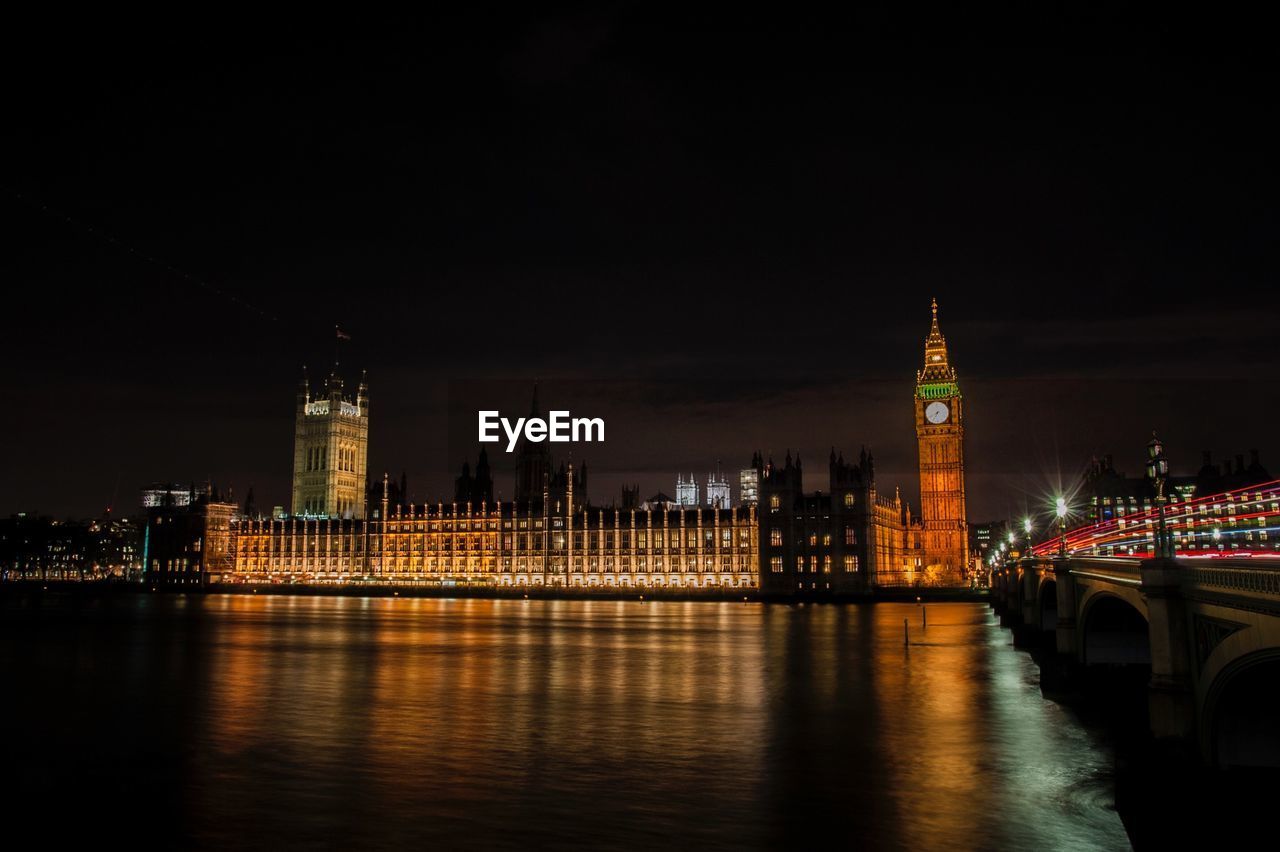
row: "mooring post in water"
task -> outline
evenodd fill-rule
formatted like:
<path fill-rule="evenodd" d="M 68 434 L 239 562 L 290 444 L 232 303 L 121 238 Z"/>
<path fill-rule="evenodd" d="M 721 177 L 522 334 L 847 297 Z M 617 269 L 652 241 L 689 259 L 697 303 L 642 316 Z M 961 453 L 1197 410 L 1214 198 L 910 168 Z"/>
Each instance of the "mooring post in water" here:
<path fill-rule="evenodd" d="M 927 629 L 927 607 L 922 605 L 922 628 Z"/>
<path fill-rule="evenodd" d="M 909 644 L 909 623 L 908 619 L 904 618 L 904 647 L 907 647 Z"/>

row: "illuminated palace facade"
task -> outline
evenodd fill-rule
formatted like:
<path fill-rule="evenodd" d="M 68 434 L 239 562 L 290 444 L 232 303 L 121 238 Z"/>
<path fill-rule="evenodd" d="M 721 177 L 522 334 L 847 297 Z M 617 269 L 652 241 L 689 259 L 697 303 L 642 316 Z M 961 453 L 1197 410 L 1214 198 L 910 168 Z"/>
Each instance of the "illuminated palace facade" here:
<path fill-rule="evenodd" d="M 576 507 L 570 502 L 563 506 L 548 503 L 542 511 L 523 510 L 514 503 L 470 505 L 442 504 L 395 509 L 376 520 L 293 519 L 240 522 L 234 538 L 235 556 L 232 574 L 212 581 L 328 583 L 363 582 L 449 586 L 521 586 L 747 588 L 756 587 L 755 508 L 658 510 Z"/>
<path fill-rule="evenodd" d="M 668 588 L 755 588 L 758 584 L 756 507 L 596 508 L 586 500 L 586 465 L 554 468 L 547 444 L 524 441 L 517 451 L 514 501 L 493 501 L 487 458 L 482 454 L 474 478 L 465 465 L 452 502 L 392 507 L 385 476 L 381 501 L 372 518 L 332 510 L 320 517 L 298 512 L 287 518 L 238 520 L 232 527 L 232 562 L 222 574 L 209 574 L 210 582 L 335 584 L 370 583 L 434 586 L 530 586 Z M 300 428 L 298 441 L 316 442 L 316 438 Z M 321 435 L 342 435 L 341 429 L 319 429 Z M 359 414 L 366 410 L 362 383 Z M 539 416 L 536 394 L 530 416 Z"/>

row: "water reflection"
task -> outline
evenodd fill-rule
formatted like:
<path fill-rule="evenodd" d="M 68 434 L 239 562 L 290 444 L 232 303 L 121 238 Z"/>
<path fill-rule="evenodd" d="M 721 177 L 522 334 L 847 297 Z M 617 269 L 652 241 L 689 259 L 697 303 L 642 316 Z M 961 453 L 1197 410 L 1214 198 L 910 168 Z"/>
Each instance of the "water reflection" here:
<path fill-rule="evenodd" d="M 737 604 L 214 596 L 207 598 L 144 597 L 5 610 L 0 654 L 23 694 L 38 691 L 22 723 L 52 738 L 10 754 L 20 768 L 54 766 L 30 795 L 41 800 L 71 772 L 114 780 L 100 795 L 104 815 L 125 806 L 155 815 L 146 831 L 196 845 L 401 846 L 414 843 L 481 848 L 576 844 L 602 849 L 661 845 L 777 848 L 807 838 L 871 848 L 1128 848 L 1112 799 L 1111 756 L 1098 738 L 1038 692 L 1035 664 L 1016 651 L 982 605 L 930 605 L 926 631 L 916 605 L 790 607 Z M 142 728 L 115 741 L 66 722 L 61 709 L 74 698 L 87 716 Z M 911 645 L 903 646 L 903 619 L 911 623 Z"/>

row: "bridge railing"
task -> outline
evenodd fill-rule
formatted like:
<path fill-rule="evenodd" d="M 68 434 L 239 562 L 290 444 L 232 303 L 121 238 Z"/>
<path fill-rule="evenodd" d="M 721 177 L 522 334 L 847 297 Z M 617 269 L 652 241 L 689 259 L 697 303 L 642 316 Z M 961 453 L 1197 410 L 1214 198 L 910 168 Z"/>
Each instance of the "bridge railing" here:
<path fill-rule="evenodd" d="M 1186 581 L 1193 585 L 1206 586 L 1248 593 L 1280 596 L 1280 565 L 1269 565 L 1230 563 L 1214 560 L 1203 562 L 1186 560 L 1179 563 L 1185 571 Z"/>

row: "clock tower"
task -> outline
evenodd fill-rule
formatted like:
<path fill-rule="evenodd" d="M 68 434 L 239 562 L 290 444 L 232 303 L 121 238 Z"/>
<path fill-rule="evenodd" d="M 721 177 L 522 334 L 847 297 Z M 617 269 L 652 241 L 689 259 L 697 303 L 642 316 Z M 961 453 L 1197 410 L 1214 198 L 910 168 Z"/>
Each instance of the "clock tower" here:
<path fill-rule="evenodd" d="M 968 534 L 965 498 L 963 442 L 963 408 L 955 368 L 950 365 L 945 340 L 939 329 L 936 298 L 932 304 L 932 323 L 925 345 L 924 367 L 917 374 L 915 393 L 915 421 L 918 444 L 924 553 L 926 570 L 941 583 L 962 583 L 968 563 Z"/>

